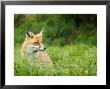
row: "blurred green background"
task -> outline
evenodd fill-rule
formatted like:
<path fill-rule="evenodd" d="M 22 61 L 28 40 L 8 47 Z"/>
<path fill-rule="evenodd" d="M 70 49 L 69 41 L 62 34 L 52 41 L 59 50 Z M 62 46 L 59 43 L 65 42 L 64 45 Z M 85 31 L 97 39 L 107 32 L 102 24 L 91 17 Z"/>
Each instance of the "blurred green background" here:
<path fill-rule="evenodd" d="M 44 43 L 47 45 L 51 45 L 62 46 L 68 44 L 85 43 L 83 44 L 97 45 L 97 15 L 95 14 L 15 14 L 14 24 L 15 32 L 15 46 L 18 43 L 22 43 L 24 40 L 27 28 L 28 29 L 32 29 L 32 33 L 33 32 L 37 34 L 44 26 L 44 37 L 43 35 Z"/>
<path fill-rule="evenodd" d="M 97 15 L 95 14 L 15 14 L 14 17 L 14 75 L 17 76 L 45 76 L 43 75 L 50 76 L 96 76 L 97 74 Z M 52 68 L 42 67 L 44 66 L 39 66 L 36 64 L 36 60 L 32 61 L 31 59 L 31 66 L 30 63 L 26 58 L 22 58 L 20 54 L 20 50 L 24 41 L 27 29 L 31 29 L 34 34 L 36 34 L 41 31 L 42 28 L 44 28 L 43 40 L 46 47 L 46 51 L 50 57 L 53 63 L 53 64 Z"/>

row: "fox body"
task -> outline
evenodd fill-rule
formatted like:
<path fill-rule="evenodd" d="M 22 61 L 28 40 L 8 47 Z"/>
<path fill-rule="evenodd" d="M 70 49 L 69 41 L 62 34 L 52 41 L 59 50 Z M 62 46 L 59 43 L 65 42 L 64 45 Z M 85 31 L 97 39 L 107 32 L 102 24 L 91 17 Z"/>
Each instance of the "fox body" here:
<path fill-rule="evenodd" d="M 40 33 L 36 34 L 36 35 L 31 32 L 32 31 L 27 31 L 26 33 L 26 37 L 21 49 L 21 56 L 24 57 L 24 56 L 28 58 L 29 60 L 34 59 L 35 59 L 38 64 L 41 64 L 52 65 L 52 62 L 49 56 L 45 50 L 46 49 L 44 45 L 43 46 L 42 37 L 43 35 L 42 30 Z"/>

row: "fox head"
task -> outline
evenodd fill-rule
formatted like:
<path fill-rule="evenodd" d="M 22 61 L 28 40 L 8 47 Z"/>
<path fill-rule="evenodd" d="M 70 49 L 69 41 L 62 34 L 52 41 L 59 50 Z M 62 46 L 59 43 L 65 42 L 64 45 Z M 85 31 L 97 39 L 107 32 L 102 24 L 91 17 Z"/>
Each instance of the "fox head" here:
<path fill-rule="evenodd" d="M 34 49 L 32 50 L 34 51 L 41 50 L 41 51 L 46 49 L 46 48 L 43 44 L 42 35 L 43 37 L 43 31 L 41 30 L 38 34 L 34 34 L 31 30 L 27 30 L 26 35 L 25 42 L 28 43 L 26 44 L 30 46 L 28 48 Z"/>

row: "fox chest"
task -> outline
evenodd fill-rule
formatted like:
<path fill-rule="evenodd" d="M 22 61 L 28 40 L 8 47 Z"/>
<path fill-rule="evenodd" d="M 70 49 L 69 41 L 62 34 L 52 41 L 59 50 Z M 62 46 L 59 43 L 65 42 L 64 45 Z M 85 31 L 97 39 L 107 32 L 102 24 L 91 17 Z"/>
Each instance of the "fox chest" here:
<path fill-rule="evenodd" d="M 29 57 L 30 58 L 35 58 L 36 52 L 37 54 L 38 49 L 32 46 L 33 45 L 28 45 L 24 51 L 25 56 Z"/>

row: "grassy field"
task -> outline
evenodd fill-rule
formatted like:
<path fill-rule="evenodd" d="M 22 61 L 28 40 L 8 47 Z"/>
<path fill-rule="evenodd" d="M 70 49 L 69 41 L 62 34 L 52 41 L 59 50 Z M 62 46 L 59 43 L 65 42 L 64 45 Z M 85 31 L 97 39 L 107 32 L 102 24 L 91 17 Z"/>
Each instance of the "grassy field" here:
<path fill-rule="evenodd" d="M 21 44 L 17 44 L 14 49 L 14 75 L 17 76 L 96 76 L 97 74 L 97 50 L 96 46 L 92 45 L 81 44 L 71 45 L 66 45 L 63 47 L 55 46 L 47 47 L 47 49 L 46 50 L 54 64 L 52 67 L 50 67 L 38 66 L 35 61 L 36 60 L 30 60 L 30 62 L 25 58 L 21 58 L 20 52 Z"/>
<path fill-rule="evenodd" d="M 95 14 L 15 14 L 14 17 L 14 75 L 17 76 L 96 76 L 97 74 L 97 15 Z M 43 42 L 44 42 L 47 49 L 46 50 L 50 57 L 53 62 L 53 66 L 51 67 L 39 66 L 36 62 L 36 60 L 29 60 L 26 58 L 21 58 L 20 52 L 21 46 L 25 38 L 27 29 L 29 30 L 31 29 L 34 34 L 38 34 L 41 30 L 43 27 Z"/>

